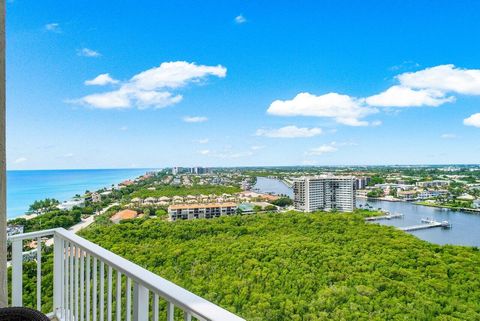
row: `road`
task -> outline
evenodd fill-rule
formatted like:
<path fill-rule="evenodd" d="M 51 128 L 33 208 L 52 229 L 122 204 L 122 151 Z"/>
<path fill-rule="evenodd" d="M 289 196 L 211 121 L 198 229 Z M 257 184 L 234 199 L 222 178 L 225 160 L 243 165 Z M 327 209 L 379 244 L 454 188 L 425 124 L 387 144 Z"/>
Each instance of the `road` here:
<path fill-rule="evenodd" d="M 117 202 L 111 204 L 95 214 L 88 217 L 88 218 L 84 219 L 80 222 L 68 228 L 68 230 L 76 234 L 76 233 L 92 224 L 95 220 L 95 217 L 103 214 L 111 208 L 111 207 L 119 205 Z M 53 238 L 51 238 L 47 240 L 45 244 L 49 246 L 53 245 Z"/>

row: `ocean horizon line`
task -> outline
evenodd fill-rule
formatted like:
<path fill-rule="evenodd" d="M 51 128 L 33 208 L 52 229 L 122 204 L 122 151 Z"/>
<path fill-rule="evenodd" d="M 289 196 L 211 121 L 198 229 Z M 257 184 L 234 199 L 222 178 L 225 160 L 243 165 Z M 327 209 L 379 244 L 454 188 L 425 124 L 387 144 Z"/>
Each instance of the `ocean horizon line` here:
<path fill-rule="evenodd" d="M 161 167 L 114 167 L 110 168 L 67 168 L 45 169 L 7 169 L 7 172 L 19 172 L 38 171 L 81 171 L 102 170 L 157 170 L 163 168 Z"/>
<path fill-rule="evenodd" d="M 42 200 L 46 198 L 55 198 L 62 202 L 72 198 L 77 194 L 82 194 L 87 190 L 94 191 L 120 183 L 125 180 L 136 178 L 154 168 L 115 168 L 113 169 L 69 169 L 47 170 L 7 170 L 7 216 L 9 219 L 21 216 L 25 214 L 32 203 L 37 200 Z"/>

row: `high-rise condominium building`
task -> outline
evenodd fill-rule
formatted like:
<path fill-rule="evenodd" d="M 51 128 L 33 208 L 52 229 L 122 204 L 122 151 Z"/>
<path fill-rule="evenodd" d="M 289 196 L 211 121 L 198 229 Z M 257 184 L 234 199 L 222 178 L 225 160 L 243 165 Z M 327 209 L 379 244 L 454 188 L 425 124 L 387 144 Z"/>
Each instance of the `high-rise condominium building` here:
<path fill-rule="evenodd" d="M 304 177 L 294 180 L 294 204 L 296 209 L 301 211 L 310 212 L 318 210 L 330 211 L 335 210 L 342 212 L 352 212 L 355 208 L 355 193 L 354 189 L 355 183 L 355 178 L 351 176 L 339 176 L 323 175 L 319 176 Z"/>

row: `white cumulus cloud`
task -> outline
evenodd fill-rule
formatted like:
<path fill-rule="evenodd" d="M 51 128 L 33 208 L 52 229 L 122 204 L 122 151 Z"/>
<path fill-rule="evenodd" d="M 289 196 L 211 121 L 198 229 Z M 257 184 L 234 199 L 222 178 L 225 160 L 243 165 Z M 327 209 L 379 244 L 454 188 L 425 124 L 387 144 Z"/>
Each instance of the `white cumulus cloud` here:
<path fill-rule="evenodd" d="M 465 119 L 464 119 L 463 123 L 468 126 L 480 127 L 480 113 L 475 113 L 469 117 Z"/>
<path fill-rule="evenodd" d="M 45 30 L 56 33 L 61 33 L 61 31 L 60 24 L 55 22 L 53 23 L 49 23 L 45 25 Z"/>
<path fill-rule="evenodd" d="M 382 107 L 409 107 L 432 106 L 438 106 L 445 103 L 454 101 L 455 97 L 445 97 L 445 93 L 441 91 L 432 89 L 424 89 L 414 90 L 408 87 L 400 86 L 396 85 L 379 94 L 371 96 L 366 98 L 366 102 L 368 105 Z"/>
<path fill-rule="evenodd" d="M 204 116 L 185 116 L 183 119 L 184 122 L 191 123 L 199 123 L 208 121 L 208 118 Z"/>
<path fill-rule="evenodd" d="M 313 128 L 299 127 L 291 125 L 280 128 L 276 129 L 259 129 L 255 132 L 257 136 L 263 136 L 273 138 L 300 138 L 311 137 L 319 135 L 323 132 L 321 128 Z"/>
<path fill-rule="evenodd" d="M 87 80 L 83 83 L 86 85 L 96 85 L 101 86 L 109 84 L 115 84 L 119 83 L 119 81 L 112 78 L 109 74 L 110 73 L 103 73 L 105 74 L 101 74 L 94 78 L 90 80 Z"/>
<path fill-rule="evenodd" d="M 446 64 L 424 69 L 416 72 L 409 72 L 401 74 L 396 77 L 399 81 L 401 85 L 412 88 L 421 89 L 431 89 L 446 92 L 453 92 L 466 95 L 480 95 L 480 69 L 465 69 L 456 67 L 452 64 Z"/>
<path fill-rule="evenodd" d="M 97 51 L 87 48 L 83 48 L 78 50 L 77 51 L 77 55 L 87 57 L 98 57 L 102 55 Z"/>
<path fill-rule="evenodd" d="M 290 100 L 276 100 L 270 105 L 267 111 L 270 114 L 280 116 L 308 116 L 333 118 L 338 123 L 351 126 L 367 126 L 368 122 L 361 119 L 378 111 L 376 109 L 364 106 L 361 100 L 349 96 L 336 93 L 330 93 L 318 96 L 308 93 L 300 93 Z"/>
<path fill-rule="evenodd" d="M 450 133 L 445 133 L 440 136 L 443 139 L 454 139 L 458 137 L 456 134 Z"/>
<path fill-rule="evenodd" d="M 280 116 L 305 116 L 333 118 L 338 123 L 353 126 L 379 125 L 378 121 L 369 122 L 365 120 L 366 117 L 379 111 L 378 107 L 420 107 L 427 106 L 434 107 L 457 100 L 454 94 L 461 95 L 480 95 L 480 69 L 468 69 L 456 67 L 452 64 L 446 64 L 423 69 L 415 72 L 406 72 L 396 76 L 397 84 L 380 93 L 363 98 L 357 98 L 347 95 L 335 93 L 330 93 L 317 96 L 309 93 L 300 93 L 291 100 L 275 100 L 266 111 L 270 114 Z M 472 117 L 465 119 L 465 124 L 475 126 L 474 114 Z"/>
<path fill-rule="evenodd" d="M 96 108 L 110 109 L 115 108 L 127 108 L 136 107 L 140 109 L 152 107 L 157 108 L 161 108 L 178 103 L 183 99 L 182 95 L 171 92 L 175 89 L 183 87 L 191 83 L 198 83 L 210 76 L 215 76 L 221 78 L 226 77 L 226 68 L 222 66 L 211 66 L 199 65 L 183 61 L 165 62 L 156 67 L 139 73 L 135 75 L 129 80 L 121 82 L 110 77 L 108 73 L 97 76 L 95 79 L 89 80 L 84 83 L 91 85 L 118 84 L 118 88 L 114 90 L 105 92 L 90 94 L 79 99 L 69 100 L 71 102 L 87 105 Z"/>
<path fill-rule="evenodd" d="M 234 23 L 241 24 L 242 24 L 248 21 L 247 20 L 241 13 L 240 15 L 236 16 L 234 20 L 236 22 Z"/>
<path fill-rule="evenodd" d="M 14 162 L 16 164 L 18 164 L 23 163 L 27 161 L 27 158 L 25 157 L 21 157 L 17 158 Z"/>
<path fill-rule="evenodd" d="M 325 154 L 335 152 L 339 149 L 332 144 L 325 144 L 318 147 L 309 149 L 306 153 L 306 155 L 315 156 L 319 156 Z"/>

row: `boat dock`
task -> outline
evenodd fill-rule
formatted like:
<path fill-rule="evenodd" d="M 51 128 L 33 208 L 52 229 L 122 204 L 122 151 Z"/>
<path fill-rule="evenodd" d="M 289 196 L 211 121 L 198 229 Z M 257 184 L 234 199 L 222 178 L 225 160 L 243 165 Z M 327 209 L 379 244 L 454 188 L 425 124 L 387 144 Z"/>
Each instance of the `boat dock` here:
<path fill-rule="evenodd" d="M 425 229 L 438 227 L 447 228 L 451 228 L 451 224 L 447 221 L 445 221 L 439 222 L 432 219 L 427 218 L 421 220 L 423 224 L 405 227 L 399 227 L 398 229 L 402 230 L 403 231 L 413 231 Z"/>
<path fill-rule="evenodd" d="M 364 219 L 366 220 L 364 221 L 370 221 L 387 220 L 398 218 L 403 218 L 403 214 L 399 213 L 392 213 L 394 214 L 387 213 L 387 214 L 379 216 L 368 217 Z"/>

